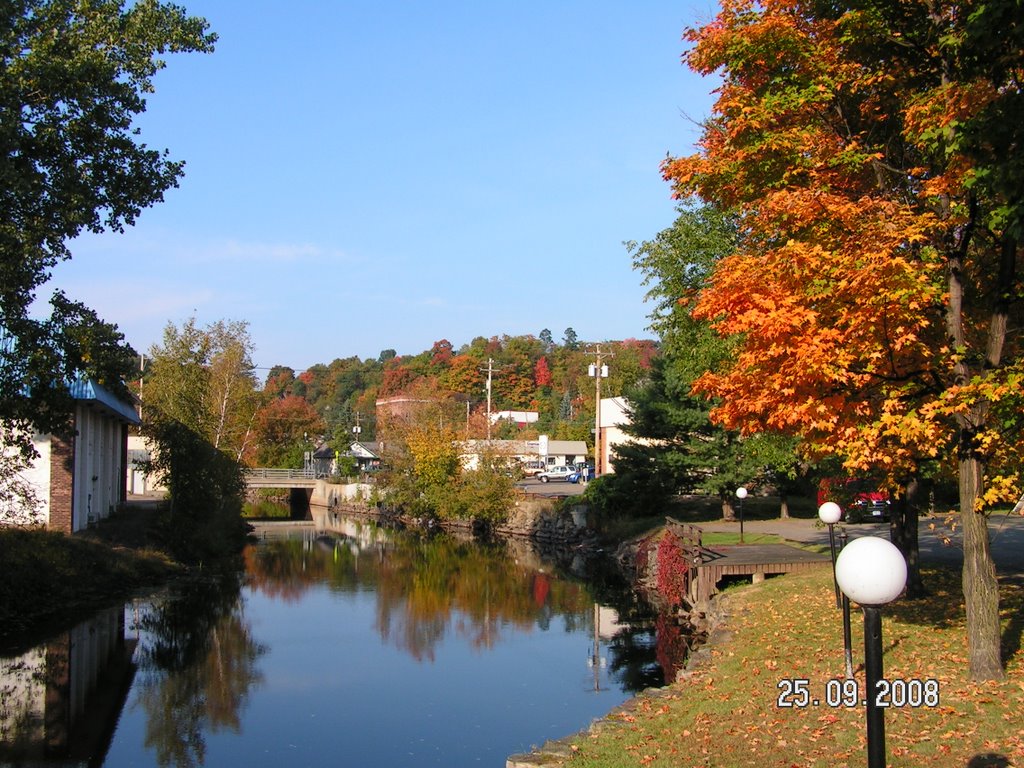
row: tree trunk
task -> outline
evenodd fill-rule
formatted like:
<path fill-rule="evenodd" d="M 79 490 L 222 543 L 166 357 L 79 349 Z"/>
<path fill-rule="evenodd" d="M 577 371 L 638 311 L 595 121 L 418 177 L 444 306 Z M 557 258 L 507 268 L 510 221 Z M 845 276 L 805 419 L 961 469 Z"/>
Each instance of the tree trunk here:
<path fill-rule="evenodd" d="M 1001 657 L 1001 637 L 998 584 L 991 552 L 986 517 L 977 507 L 984 485 L 984 466 L 977 439 L 989 416 L 989 403 L 982 400 L 972 404 L 967 412 L 959 415 L 957 450 L 959 469 L 959 493 L 960 517 L 963 539 L 963 561 L 962 582 L 966 612 L 969 676 L 974 681 L 1001 680 L 1005 678 Z M 1002 248 L 995 303 L 992 312 L 983 371 L 992 371 L 999 367 L 1006 336 L 1008 303 L 1015 271 L 1016 241 L 1008 237 Z M 964 261 L 972 226 L 967 226 L 960 233 L 958 246 L 950 251 L 948 262 L 947 332 L 953 349 L 968 349 L 964 324 Z M 967 385 L 973 377 L 964 354 L 953 357 L 953 380 L 956 385 Z"/>
<path fill-rule="evenodd" d="M 788 519 L 790 518 L 788 502 L 788 495 L 784 491 L 780 491 L 780 519 Z"/>
<path fill-rule="evenodd" d="M 890 511 L 890 540 L 902 553 L 906 561 L 908 570 L 907 585 L 907 597 L 912 598 L 923 597 L 926 593 L 921 576 L 920 567 L 918 530 L 919 526 L 919 517 L 918 500 L 920 485 L 916 477 L 904 483 L 904 491 L 895 501 Z"/>
<path fill-rule="evenodd" d="M 1000 646 L 999 595 L 994 563 L 992 559 L 986 517 L 975 509 L 975 502 L 980 492 L 982 480 L 982 468 L 980 460 L 975 456 L 962 456 L 960 460 L 959 480 L 960 490 L 960 516 L 963 535 L 964 562 L 962 579 L 966 610 L 969 668 L 970 678 L 975 681 L 1004 679 Z"/>
<path fill-rule="evenodd" d="M 731 496 L 728 494 L 722 494 L 720 496 L 722 505 L 723 521 L 735 522 L 738 519 L 734 509 Z"/>

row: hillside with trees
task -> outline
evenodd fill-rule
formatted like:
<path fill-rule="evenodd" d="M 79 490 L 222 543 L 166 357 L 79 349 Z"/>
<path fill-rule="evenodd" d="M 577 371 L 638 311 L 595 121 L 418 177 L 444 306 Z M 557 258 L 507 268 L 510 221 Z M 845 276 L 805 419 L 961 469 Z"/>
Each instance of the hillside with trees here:
<path fill-rule="evenodd" d="M 189 406 L 190 413 L 199 414 L 211 441 L 250 466 L 302 467 L 303 453 L 323 444 L 344 452 L 354 440 L 373 441 L 377 436 L 376 400 L 411 395 L 450 403 L 447 429 L 460 438 L 477 439 L 487 437 L 487 380 L 491 380 L 490 411 L 537 411 L 539 420 L 524 427 L 505 419 L 491 426 L 491 438 L 534 438 L 543 433 L 553 438 L 593 441 L 595 385 L 587 370 L 594 361 L 594 345 L 580 341 L 572 328 L 567 328 L 558 342 L 546 328 L 537 335 L 478 337 L 458 348 L 445 338 L 437 341 L 429 349 L 413 355 L 399 355 L 392 349 L 383 350 L 377 358 L 341 357 L 300 372 L 285 366 L 272 366 L 261 384 L 251 361 L 253 347 L 245 322 L 219 322 L 203 329 L 190 320 L 180 330 L 169 324 L 163 347 L 154 347 L 141 384 L 144 404 L 183 384 L 180 364 L 190 359 L 212 374 L 207 394 Z M 603 397 L 618 396 L 647 377 L 660 350 L 653 340 L 601 341 L 602 356 L 610 370 L 601 383 Z M 179 361 L 168 367 L 167 356 Z"/>

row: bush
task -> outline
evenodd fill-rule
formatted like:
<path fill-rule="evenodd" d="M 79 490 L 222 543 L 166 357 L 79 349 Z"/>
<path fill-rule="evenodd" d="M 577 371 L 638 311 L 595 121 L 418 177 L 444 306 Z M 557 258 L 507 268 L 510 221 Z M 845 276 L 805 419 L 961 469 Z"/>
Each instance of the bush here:
<path fill-rule="evenodd" d="M 242 466 L 207 442 L 204 438 L 179 422 L 170 421 L 152 424 L 147 430 L 158 447 L 153 467 L 169 489 L 169 502 L 159 528 L 170 550 L 182 562 L 203 563 L 239 553 L 244 545 L 249 528 L 242 518 L 245 484 Z"/>

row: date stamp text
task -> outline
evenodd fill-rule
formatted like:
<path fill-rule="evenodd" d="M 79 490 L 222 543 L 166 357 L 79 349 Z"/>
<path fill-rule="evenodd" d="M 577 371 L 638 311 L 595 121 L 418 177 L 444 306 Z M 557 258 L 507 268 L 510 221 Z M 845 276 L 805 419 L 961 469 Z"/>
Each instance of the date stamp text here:
<path fill-rule="evenodd" d="M 823 690 L 816 695 L 812 690 L 810 680 L 799 678 L 783 678 L 777 682 L 779 693 L 776 704 L 778 708 L 803 708 L 824 706 L 830 708 L 852 708 L 868 705 L 868 697 L 861 692 L 859 682 L 854 679 L 831 679 L 826 681 Z M 882 679 L 877 682 L 876 690 L 868 695 L 873 695 L 874 706 L 880 708 L 906 708 L 937 707 L 940 703 L 939 680 L 910 678 L 906 679 Z"/>

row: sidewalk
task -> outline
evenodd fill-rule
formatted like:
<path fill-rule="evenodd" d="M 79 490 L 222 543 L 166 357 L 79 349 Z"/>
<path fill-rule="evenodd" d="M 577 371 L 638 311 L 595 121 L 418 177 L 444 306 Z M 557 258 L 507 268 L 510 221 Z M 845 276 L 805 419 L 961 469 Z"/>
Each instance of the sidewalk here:
<path fill-rule="evenodd" d="M 989 519 L 989 533 L 994 562 L 1000 575 L 1024 577 L 1024 516 L 1002 513 Z M 921 518 L 919 529 L 919 550 L 922 564 L 938 563 L 959 567 L 963 565 L 962 540 L 959 527 L 951 531 L 946 525 L 946 518 L 941 516 Z M 828 546 L 829 540 L 828 529 L 816 519 L 789 518 L 769 520 L 745 520 L 744 534 L 775 534 L 790 541 Z M 882 536 L 888 538 L 888 523 L 837 524 L 836 533 L 842 527 L 851 539 L 866 535 Z M 739 532 L 739 522 L 714 521 L 697 524 L 705 531 Z M 951 542 L 947 545 L 943 538 L 948 538 Z"/>

